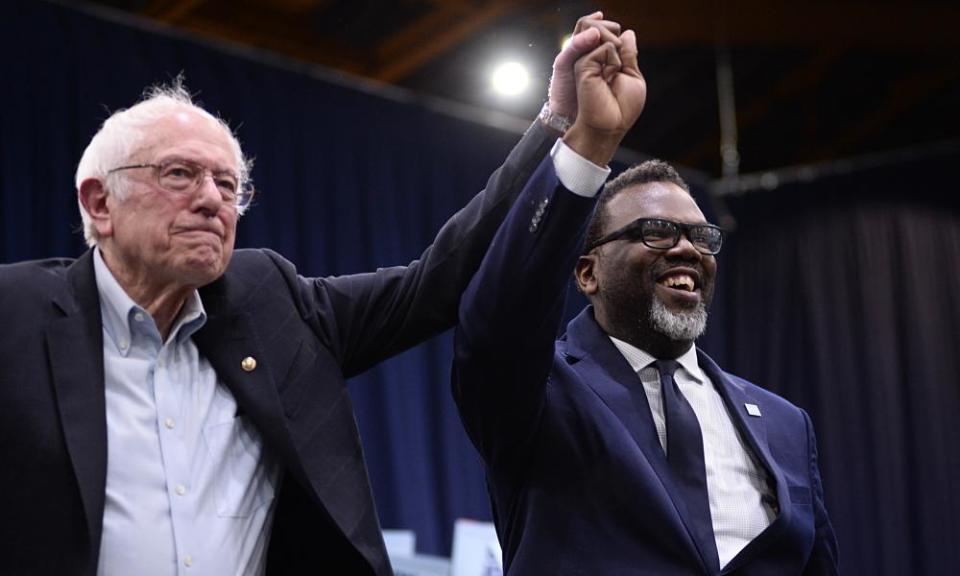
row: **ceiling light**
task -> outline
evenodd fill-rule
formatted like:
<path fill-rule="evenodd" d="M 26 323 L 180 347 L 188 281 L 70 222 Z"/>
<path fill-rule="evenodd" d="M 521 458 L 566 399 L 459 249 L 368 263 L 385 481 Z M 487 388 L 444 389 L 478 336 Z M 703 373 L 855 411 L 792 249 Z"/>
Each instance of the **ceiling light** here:
<path fill-rule="evenodd" d="M 524 92 L 529 85 L 530 81 L 529 73 L 524 65 L 514 61 L 503 63 L 496 67 L 492 75 L 491 81 L 495 92 L 504 96 L 515 96 Z"/>

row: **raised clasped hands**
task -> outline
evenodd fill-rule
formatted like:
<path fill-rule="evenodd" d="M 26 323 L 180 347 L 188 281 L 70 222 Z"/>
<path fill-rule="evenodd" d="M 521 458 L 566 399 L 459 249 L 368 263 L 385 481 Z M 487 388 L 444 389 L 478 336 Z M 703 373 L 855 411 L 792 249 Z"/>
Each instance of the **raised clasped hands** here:
<path fill-rule="evenodd" d="M 618 23 L 603 20 L 600 12 L 580 19 L 568 49 L 562 52 L 555 63 L 554 82 L 557 83 L 558 63 L 568 64 L 561 69 L 568 70 L 570 65 L 562 59 L 576 58 L 573 68 L 575 86 L 576 120 L 564 138 L 565 143 L 581 155 L 601 166 L 609 162 L 627 131 L 633 126 L 643 109 L 646 98 L 646 84 L 637 62 L 638 51 L 635 33 L 630 29 L 621 33 Z M 557 112 L 554 101 L 565 94 L 551 86 L 551 107 Z M 558 102 L 557 106 L 570 106 L 569 97 L 565 103 Z"/>

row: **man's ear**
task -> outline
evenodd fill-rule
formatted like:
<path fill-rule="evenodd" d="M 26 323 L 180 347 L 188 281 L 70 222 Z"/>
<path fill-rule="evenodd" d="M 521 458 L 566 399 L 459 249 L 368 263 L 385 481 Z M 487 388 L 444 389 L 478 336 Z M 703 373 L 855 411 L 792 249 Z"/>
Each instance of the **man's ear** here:
<path fill-rule="evenodd" d="M 574 272 L 578 288 L 586 296 L 593 296 L 598 291 L 598 281 L 596 276 L 597 256 L 590 254 L 579 256 Z"/>
<path fill-rule="evenodd" d="M 110 209 L 107 201 L 109 195 L 101 180 L 96 178 L 87 178 L 81 182 L 78 192 L 79 201 L 86 211 L 95 227 L 100 238 L 105 238 L 112 235 L 112 221 L 110 217 Z"/>

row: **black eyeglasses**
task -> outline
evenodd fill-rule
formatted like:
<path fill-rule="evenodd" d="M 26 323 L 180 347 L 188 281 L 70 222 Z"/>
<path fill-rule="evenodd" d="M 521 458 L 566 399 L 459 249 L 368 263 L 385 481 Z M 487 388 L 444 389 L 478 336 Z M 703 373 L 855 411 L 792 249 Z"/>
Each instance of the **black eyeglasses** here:
<path fill-rule="evenodd" d="M 678 244 L 682 232 L 699 252 L 708 255 L 714 255 L 720 252 L 723 239 L 723 232 L 721 228 L 710 224 L 685 224 L 662 219 L 646 218 L 640 218 L 627 225 L 602 237 L 585 248 L 584 253 L 588 253 L 599 246 L 624 237 L 631 242 L 642 241 L 644 245 L 654 249 L 667 250 L 672 248 Z"/>
<path fill-rule="evenodd" d="M 197 190 L 202 184 L 204 178 L 209 173 L 224 202 L 234 203 L 240 211 L 244 209 L 252 202 L 255 191 L 251 188 L 242 187 L 239 176 L 228 170 L 212 170 L 196 163 L 185 160 L 176 159 L 157 164 L 145 163 L 122 166 L 110 170 L 108 174 L 124 170 L 144 168 L 153 168 L 160 188 L 173 193 L 190 194 Z"/>

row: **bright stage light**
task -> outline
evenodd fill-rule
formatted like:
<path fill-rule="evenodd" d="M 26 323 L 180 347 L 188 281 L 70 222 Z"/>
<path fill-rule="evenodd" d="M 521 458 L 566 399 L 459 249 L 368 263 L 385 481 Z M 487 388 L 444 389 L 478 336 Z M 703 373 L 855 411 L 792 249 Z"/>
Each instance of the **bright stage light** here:
<path fill-rule="evenodd" d="M 517 62 L 505 62 L 496 67 L 492 75 L 491 79 L 494 90 L 499 94 L 505 96 L 515 96 L 524 92 L 529 85 L 530 81 L 529 73 L 524 65 Z"/>

